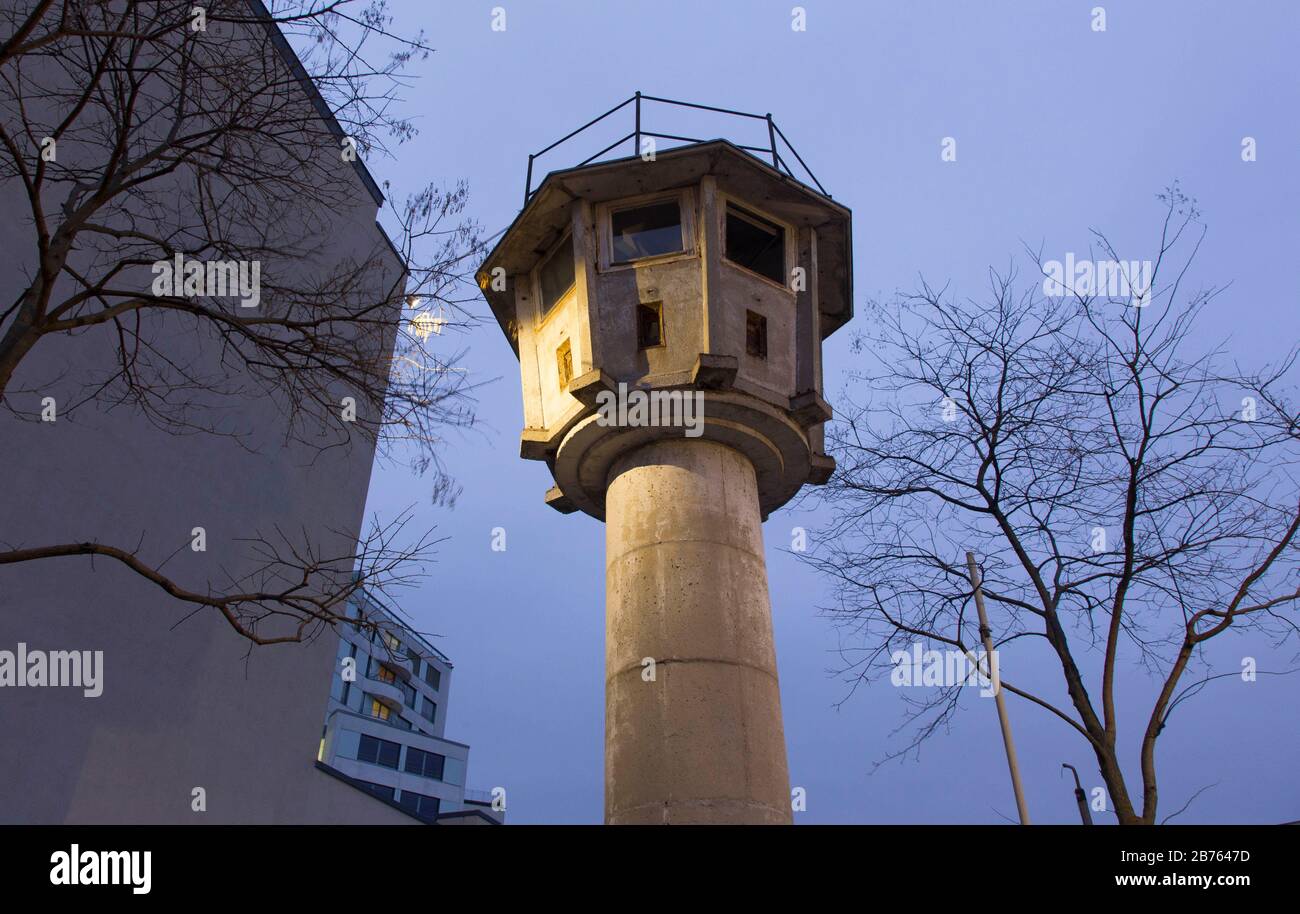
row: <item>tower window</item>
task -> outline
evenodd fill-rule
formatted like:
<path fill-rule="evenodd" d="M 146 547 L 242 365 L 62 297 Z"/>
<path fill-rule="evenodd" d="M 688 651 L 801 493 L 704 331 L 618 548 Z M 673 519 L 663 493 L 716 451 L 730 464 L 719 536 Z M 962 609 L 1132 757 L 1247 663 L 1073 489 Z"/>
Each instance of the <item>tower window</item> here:
<path fill-rule="evenodd" d="M 573 287 L 575 280 L 575 265 L 572 238 L 572 234 L 567 234 L 538 270 L 541 301 L 544 316 Z"/>
<path fill-rule="evenodd" d="M 611 263 L 623 263 L 638 259 L 681 252 L 684 251 L 681 210 L 678 199 L 674 198 L 614 211 L 611 216 L 612 242 Z"/>
<path fill-rule="evenodd" d="M 779 226 L 730 203 L 726 207 L 726 225 L 725 256 L 731 262 L 780 284 L 785 284 L 785 230 Z"/>
<path fill-rule="evenodd" d="M 746 311 L 746 351 L 750 356 L 766 360 L 767 354 L 767 344 L 766 321 L 765 317 L 752 311 Z"/>
<path fill-rule="evenodd" d="M 573 376 L 573 363 L 570 342 L 567 338 L 557 350 L 557 364 L 559 385 L 562 390 L 567 387 Z"/>
<path fill-rule="evenodd" d="M 664 344 L 662 313 L 662 302 L 646 302 L 637 305 L 637 344 L 639 349 L 658 347 Z"/>

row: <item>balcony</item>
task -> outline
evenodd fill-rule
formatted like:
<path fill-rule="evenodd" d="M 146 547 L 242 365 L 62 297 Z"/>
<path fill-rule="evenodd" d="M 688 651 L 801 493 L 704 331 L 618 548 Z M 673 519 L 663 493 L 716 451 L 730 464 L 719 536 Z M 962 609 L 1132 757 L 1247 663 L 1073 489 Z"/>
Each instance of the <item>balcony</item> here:
<path fill-rule="evenodd" d="M 394 684 L 380 680 L 366 677 L 364 687 L 365 691 L 388 707 L 395 713 L 399 713 L 405 705 L 405 696 L 401 689 Z"/>

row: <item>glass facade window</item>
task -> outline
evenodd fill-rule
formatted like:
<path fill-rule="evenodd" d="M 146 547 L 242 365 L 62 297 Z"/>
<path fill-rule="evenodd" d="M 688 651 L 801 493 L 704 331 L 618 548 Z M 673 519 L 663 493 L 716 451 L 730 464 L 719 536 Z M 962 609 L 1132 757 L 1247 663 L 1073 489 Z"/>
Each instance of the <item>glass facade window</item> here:
<path fill-rule="evenodd" d="M 401 747 L 399 743 L 362 734 L 358 746 L 358 760 L 364 762 L 396 770 L 398 769 Z"/>
<path fill-rule="evenodd" d="M 437 780 L 443 780 L 445 760 L 444 756 L 412 747 L 408 747 L 404 771 L 410 773 Z"/>
<path fill-rule="evenodd" d="M 395 800 L 395 788 L 370 782 L 361 782 L 361 785 L 366 791 L 371 793 L 378 797 L 391 801 Z"/>
<path fill-rule="evenodd" d="M 431 723 L 435 723 L 437 704 L 425 696 L 421 711 L 422 715 Z"/>
<path fill-rule="evenodd" d="M 364 698 L 363 706 L 370 717 L 380 720 L 388 721 L 391 715 L 391 711 L 389 707 L 381 702 L 373 696 L 366 694 Z"/>
<path fill-rule="evenodd" d="M 399 805 L 413 815 L 425 821 L 432 821 L 437 818 L 440 805 L 439 798 L 425 795 L 409 790 L 402 790 Z"/>
<path fill-rule="evenodd" d="M 427 663 L 424 672 L 424 681 L 435 691 L 440 691 L 440 671 L 431 663 Z"/>
<path fill-rule="evenodd" d="M 407 682 L 398 683 L 398 686 L 404 693 L 405 701 L 406 706 L 415 709 L 417 705 L 418 697 L 418 693 L 414 686 Z"/>

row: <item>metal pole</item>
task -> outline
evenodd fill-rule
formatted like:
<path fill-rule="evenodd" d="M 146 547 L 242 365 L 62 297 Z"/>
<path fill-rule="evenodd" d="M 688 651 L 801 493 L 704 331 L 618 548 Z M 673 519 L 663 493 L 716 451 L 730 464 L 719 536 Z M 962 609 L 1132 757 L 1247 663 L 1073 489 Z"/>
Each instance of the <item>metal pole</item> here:
<path fill-rule="evenodd" d="M 640 155 L 641 149 L 640 145 L 641 133 L 641 101 L 642 93 L 638 90 L 635 95 L 635 131 L 634 150 L 633 155 Z"/>
<path fill-rule="evenodd" d="M 766 117 L 768 128 L 770 145 L 773 162 L 773 165 L 779 169 L 779 160 L 776 147 L 776 138 L 772 115 L 767 112 Z"/>
<path fill-rule="evenodd" d="M 524 207 L 528 204 L 531 191 L 531 178 L 533 167 L 534 155 L 530 154 L 528 158 L 528 163 L 526 185 L 526 189 L 524 199 Z"/>
<path fill-rule="evenodd" d="M 1026 803 L 1024 798 L 1015 750 L 1002 692 L 999 682 L 992 682 L 995 693 L 995 700 L 1021 825 L 1030 825 Z M 966 555 L 970 580 L 973 588 L 980 626 L 980 633 L 989 666 L 990 681 L 992 680 L 993 648 L 991 633 L 987 618 L 981 586 L 981 581 L 974 554 L 967 550 Z"/>
<path fill-rule="evenodd" d="M 1070 770 L 1074 776 L 1076 801 L 1079 809 L 1082 821 L 1084 825 L 1093 825 L 1093 823 L 1087 801 L 1086 795 L 1081 785 L 1077 771 L 1074 766 L 1063 762 L 1062 768 Z"/>

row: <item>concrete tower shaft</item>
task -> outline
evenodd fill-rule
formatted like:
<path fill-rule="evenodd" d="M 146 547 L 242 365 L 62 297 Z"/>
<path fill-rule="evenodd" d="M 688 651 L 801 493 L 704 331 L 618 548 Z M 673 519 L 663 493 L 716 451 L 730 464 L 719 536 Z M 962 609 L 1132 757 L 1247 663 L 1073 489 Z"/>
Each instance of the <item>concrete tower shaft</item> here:
<path fill-rule="evenodd" d="M 612 824 L 779 824 L 791 821 L 788 774 L 755 473 L 747 458 L 729 447 L 707 440 L 663 439 L 622 457 L 611 472 L 607 497 L 606 784 L 606 821 Z"/>

